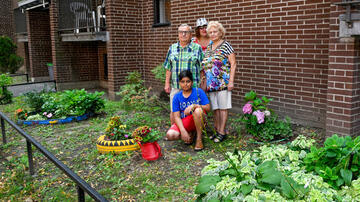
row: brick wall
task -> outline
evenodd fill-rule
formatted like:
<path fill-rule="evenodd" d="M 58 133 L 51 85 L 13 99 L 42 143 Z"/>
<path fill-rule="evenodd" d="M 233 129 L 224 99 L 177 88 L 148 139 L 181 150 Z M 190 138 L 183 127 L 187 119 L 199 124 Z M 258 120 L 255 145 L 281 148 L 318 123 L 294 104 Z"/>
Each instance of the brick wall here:
<path fill-rule="evenodd" d="M 328 65 L 329 23 L 330 0 L 308 0 L 304 1 L 266 0 L 221 1 L 211 2 L 203 0 L 191 1 L 173 0 L 171 4 L 171 26 L 167 27 L 152 28 L 153 16 L 152 1 L 146 1 L 144 5 L 144 44 L 145 74 L 151 84 L 156 82 L 149 70 L 164 61 L 168 46 L 177 40 L 177 27 L 182 23 L 187 23 L 194 27 L 196 19 L 200 17 L 206 17 L 208 21 L 216 20 L 222 23 L 227 31 L 225 39 L 230 42 L 235 50 L 237 63 L 237 68 L 235 80 L 235 89 L 233 93 L 233 104 L 238 107 L 243 104 L 242 99 L 245 93 L 253 89 L 259 94 L 274 98 L 271 107 L 281 115 L 287 115 L 298 122 L 323 127 L 325 124 Z"/>
<path fill-rule="evenodd" d="M 50 29 L 49 17 L 49 13 L 46 9 L 45 11 L 30 10 L 26 12 L 27 19 L 28 41 L 29 56 L 30 66 L 30 77 L 34 78 L 41 77 L 49 77 L 48 69 L 46 64 L 52 60 L 51 50 Z"/>
<path fill-rule="evenodd" d="M 360 134 L 360 69 L 359 65 L 360 61 L 360 47 L 359 38 L 353 37 L 339 39 L 339 23 L 338 16 L 344 12 L 343 7 L 331 6 L 330 27 L 329 60 L 329 69 L 328 84 L 326 125 L 327 135 L 332 135 L 333 133 L 342 134 L 349 134 L 356 135 Z M 332 1 L 336 3 L 340 1 Z"/>
<path fill-rule="evenodd" d="M 0 36 L 3 35 L 9 36 L 9 37 L 14 39 L 14 31 L 15 29 L 13 23 L 13 15 L 12 4 L 12 0 L 0 0 Z"/>
<path fill-rule="evenodd" d="M 142 34 L 143 27 L 142 20 L 142 6 L 145 1 L 129 0 L 128 1 L 122 0 L 117 1 L 106 1 L 106 16 L 107 30 L 109 34 L 109 41 L 107 42 L 108 64 L 108 69 L 109 75 L 108 80 L 109 94 L 110 98 L 115 98 L 115 94 L 119 89 L 120 85 L 125 84 L 125 78 L 130 71 L 138 70 L 139 72 L 143 67 L 143 60 L 142 53 L 143 55 Z"/>

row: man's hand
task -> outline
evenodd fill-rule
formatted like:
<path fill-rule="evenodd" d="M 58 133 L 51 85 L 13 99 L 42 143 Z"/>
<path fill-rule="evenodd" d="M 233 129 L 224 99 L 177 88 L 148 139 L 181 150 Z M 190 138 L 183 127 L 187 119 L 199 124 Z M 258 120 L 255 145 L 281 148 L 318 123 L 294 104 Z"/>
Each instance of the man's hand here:
<path fill-rule="evenodd" d="M 193 105 L 189 105 L 184 111 L 184 113 L 186 116 L 190 114 L 193 109 L 194 111 L 194 105 L 192 104 Z"/>
<path fill-rule="evenodd" d="M 171 90 L 170 84 L 168 83 L 166 83 L 164 89 L 166 93 L 170 94 Z"/>
<path fill-rule="evenodd" d="M 186 143 L 191 143 L 191 137 L 189 133 L 185 130 L 181 131 L 181 139 Z"/>

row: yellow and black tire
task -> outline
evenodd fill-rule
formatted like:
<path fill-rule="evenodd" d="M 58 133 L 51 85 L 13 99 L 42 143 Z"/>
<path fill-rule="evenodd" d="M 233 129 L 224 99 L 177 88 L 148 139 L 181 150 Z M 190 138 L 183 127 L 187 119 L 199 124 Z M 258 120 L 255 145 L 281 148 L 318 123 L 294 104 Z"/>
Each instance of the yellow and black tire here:
<path fill-rule="evenodd" d="M 117 141 L 113 141 L 105 140 L 105 135 L 103 135 L 98 138 L 97 143 L 96 145 L 99 152 L 100 153 L 105 154 L 111 152 L 115 153 L 117 154 L 121 152 L 128 151 L 136 150 L 140 149 L 140 146 L 136 143 L 134 139 L 122 140 Z"/>

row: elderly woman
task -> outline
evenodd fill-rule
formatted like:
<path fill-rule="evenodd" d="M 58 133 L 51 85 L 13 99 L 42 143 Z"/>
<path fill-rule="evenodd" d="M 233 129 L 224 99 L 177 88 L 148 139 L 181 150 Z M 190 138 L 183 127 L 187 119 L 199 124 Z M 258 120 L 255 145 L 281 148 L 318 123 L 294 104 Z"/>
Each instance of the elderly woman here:
<path fill-rule="evenodd" d="M 217 21 L 211 21 L 207 26 L 207 32 L 211 40 L 210 43 L 205 52 L 205 57 L 202 63 L 205 71 L 206 79 L 206 90 L 209 92 L 211 107 L 214 112 L 214 122 L 216 133 L 209 137 L 216 142 L 222 142 L 226 137 L 225 128 L 228 117 L 228 109 L 232 108 L 231 97 L 231 92 L 234 87 L 234 79 L 236 67 L 235 53 L 230 43 L 224 40 L 225 30 L 221 23 Z"/>

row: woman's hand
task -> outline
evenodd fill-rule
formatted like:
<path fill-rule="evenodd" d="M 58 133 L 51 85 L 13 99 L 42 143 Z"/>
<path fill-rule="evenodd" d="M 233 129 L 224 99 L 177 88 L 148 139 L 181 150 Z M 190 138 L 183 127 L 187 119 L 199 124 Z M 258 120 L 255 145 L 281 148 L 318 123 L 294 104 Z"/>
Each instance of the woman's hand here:
<path fill-rule="evenodd" d="M 234 88 L 234 83 L 231 81 L 229 81 L 227 88 L 228 91 L 232 91 Z"/>

